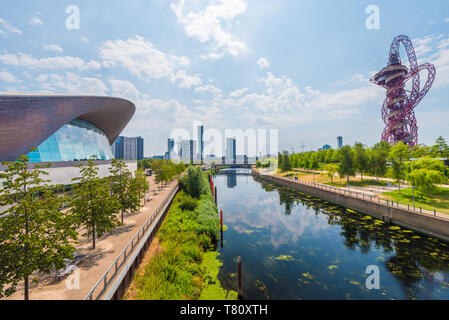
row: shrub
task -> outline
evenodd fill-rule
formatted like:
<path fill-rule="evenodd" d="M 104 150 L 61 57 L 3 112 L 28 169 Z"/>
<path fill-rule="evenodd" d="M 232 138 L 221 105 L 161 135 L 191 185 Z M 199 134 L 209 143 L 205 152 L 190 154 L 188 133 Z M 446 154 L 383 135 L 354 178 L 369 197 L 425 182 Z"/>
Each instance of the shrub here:
<path fill-rule="evenodd" d="M 179 206 L 183 211 L 194 211 L 197 207 L 198 203 L 196 202 L 198 201 L 193 198 L 187 195 L 181 199 Z"/>

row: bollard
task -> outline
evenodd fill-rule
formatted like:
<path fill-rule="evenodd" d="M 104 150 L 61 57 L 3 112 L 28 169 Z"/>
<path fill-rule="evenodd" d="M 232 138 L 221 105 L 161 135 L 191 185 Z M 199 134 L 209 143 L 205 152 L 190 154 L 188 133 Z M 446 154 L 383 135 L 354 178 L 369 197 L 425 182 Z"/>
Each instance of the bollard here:
<path fill-rule="evenodd" d="M 242 280 L 242 260 L 240 256 L 237 259 L 237 266 L 238 284 L 238 299 L 242 299 L 243 297 Z"/>
<path fill-rule="evenodd" d="M 223 210 L 220 210 L 220 221 L 221 231 L 223 231 Z"/>
<path fill-rule="evenodd" d="M 217 204 L 217 187 L 215 187 L 214 198 L 216 206 Z"/>
<path fill-rule="evenodd" d="M 220 241 L 221 239 L 220 243 L 221 241 L 221 248 L 223 248 L 223 230 L 221 230 L 221 236 Z"/>

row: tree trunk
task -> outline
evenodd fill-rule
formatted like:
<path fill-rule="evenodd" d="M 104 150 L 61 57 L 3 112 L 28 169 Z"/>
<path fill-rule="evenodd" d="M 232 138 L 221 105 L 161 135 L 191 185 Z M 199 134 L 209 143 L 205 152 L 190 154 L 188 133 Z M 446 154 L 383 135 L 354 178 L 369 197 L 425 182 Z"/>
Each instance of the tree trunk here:
<path fill-rule="evenodd" d="M 92 232 L 93 238 L 93 249 L 95 249 L 96 245 L 96 236 L 95 227 L 95 223 L 93 226 L 93 234 Z"/>
<path fill-rule="evenodd" d="M 122 207 L 121 212 L 121 221 L 123 225 L 124 222 L 124 211 Z"/>
<path fill-rule="evenodd" d="M 25 284 L 24 291 L 24 298 L 27 302 L 29 299 L 29 278 L 27 275 L 24 279 L 24 286 Z"/>

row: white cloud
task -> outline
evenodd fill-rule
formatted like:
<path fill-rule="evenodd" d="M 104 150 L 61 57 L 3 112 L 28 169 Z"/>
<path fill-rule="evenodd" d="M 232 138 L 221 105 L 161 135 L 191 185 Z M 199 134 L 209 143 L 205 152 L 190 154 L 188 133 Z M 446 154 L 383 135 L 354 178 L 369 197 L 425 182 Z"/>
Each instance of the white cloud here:
<path fill-rule="evenodd" d="M 177 17 L 179 23 L 183 26 L 187 36 L 196 38 L 202 43 L 210 43 L 212 54 L 202 56 L 203 58 L 208 57 L 213 60 L 218 59 L 223 56 L 223 51 L 232 55 L 237 56 L 248 51 L 247 45 L 243 42 L 239 40 L 229 32 L 224 30 L 224 26 L 229 26 L 234 18 L 246 12 L 248 6 L 246 0 L 208 0 L 206 6 L 201 10 L 193 11 L 189 10 L 192 6 L 197 8 L 198 2 L 192 1 L 179 0 L 176 2 L 172 2 L 171 7 Z"/>
<path fill-rule="evenodd" d="M 195 88 L 195 92 L 198 93 L 205 93 L 205 92 L 210 94 L 214 97 L 218 97 L 222 95 L 222 91 L 214 86 L 212 85 L 206 85 L 202 86 Z"/>
<path fill-rule="evenodd" d="M 435 88 L 442 88 L 449 85 L 449 36 L 441 34 L 439 35 L 432 35 L 422 38 L 414 39 L 413 41 L 417 55 L 419 65 L 428 62 L 434 64 L 436 69 L 436 77 L 434 85 Z M 422 86 L 425 80 L 421 80 Z M 423 72 L 424 77 L 428 76 Z"/>
<path fill-rule="evenodd" d="M 152 79 L 166 79 L 182 88 L 188 88 L 202 84 L 200 75 L 190 75 L 183 69 L 191 63 L 185 56 L 179 57 L 171 54 L 167 54 L 155 48 L 151 42 L 146 41 L 141 37 L 137 36 L 126 40 L 107 41 L 99 48 L 99 55 L 102 60 L 105 67 L 121 66 L 127 69 L 133 75 L 142 80 L 149 81 Z"/>
<path fill-rule="evenodd" d="M 48 51 L 63 52 L 62 46 L 61 48 L 59 45 L 53 44 L 44 44 L 43 46 L 44 50 Z"/>
<path fill-rule="evenodd" d="M 270 67 L 270 62 L 266 59 L 261 57 L 257 62 L 257 64 L 261 69 Z"/>
<path fill-rule="evenodd" d="M 449 22 L 449 18 L 447 18 L 443 21 L 448 22 Z"/>
<path fill-rule="evenodd" d="M 5 21 L 4 19 L 0 18 L 0 35 L 3 37 L 7 37 L 9 33 L 21 35 L 22 33 L 22 31 Z"/>
<path fill-rule="evenodd" d="M 58 57 L 36 58 L 30 55 L 22 53 L 17 54 L 10 54 L 5 50 L 4 53 L 0 55 L 0 60 L 3 64 L 15 66 L 24 67 L 31 69 L 45 69 L 54 70 L 58 69 L 62 70 L 67 69 L 77 69 L 82 71 L 91 69 L 93 70 L 97 70 L 101 68 L 101 65 L 96 61 L 85 62 L 82 58 L 66 56 Z"/>
<path fill-rule="evenodd" d="M 369 83 L 369 78 L 366 78 L 364 75 L 360 74 L 356 74 L 348 80 L 342 80 L 338 81 L 333 85 L 338 86 L 357 85 L 361 84 L 365 84 Z"/>
<path fill-rule="evenodd" d="M 242 88 L 244 89 L 240 89 L 233 91 L 230 95 L 230 97 L 234 98 L 238 98 L 239 97 L 248 91 L 248 88 Z"/>
<path fill-rule="evenodd" d="M 10 73 L 5 71 L 1 71 L 0 74 L 0 81 L 3 81 L 9 83 L 14 83 L 18 82 L 18 81 L 14 75 Z"/>
<path fill-rule="evenodd" d="M 43 25 L 43 21 L 39 18 L 35 16 L 34 16 L 29 19 L 28 24 L 34 26 L 38 26 Z"/>
<path fill-rule="evenodd" d="M 40 90 L 51 92 L 60 92 L 66 94 L 93 95 L 107 95 L 109 90 L 105 84 L 98 78 L 84 77 L 74 73 L 68 72 L 64 75 L 55 74 L 45 75 L 41 75 L 36 79 L 40 84 Z"/>

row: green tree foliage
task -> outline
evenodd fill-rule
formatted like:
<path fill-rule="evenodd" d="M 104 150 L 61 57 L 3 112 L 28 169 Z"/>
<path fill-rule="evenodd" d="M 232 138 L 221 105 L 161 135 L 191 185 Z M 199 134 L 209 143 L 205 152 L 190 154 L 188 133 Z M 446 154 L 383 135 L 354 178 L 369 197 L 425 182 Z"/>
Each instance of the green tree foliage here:
<path fill-rule="evenodd" d="M 440 137 L 436 139 L 436 143 L 434 147 L 436 155 L 435 156 L 445 157 L 449 157 L 449 147 L 444 138 L 440 136 Z"/>
<path fill-rule="evenodd" d="M 379 176 L 384 176 L 387 170 L 387 159 L 390 151 L 390 147 L 388 143 L 382 141 L 382 142 L 375 144 L 372 149 L 368 150 L 369 165 L 370 169 L 369 170 L 373 175 L 377 177 L 377 181 L 379 178 Z"/>
<path fill-rule="evenodd" d="M 354 158 L 355 166 L 358 172 L 360 173 L 362 182 L 363 182 L 363 174 L 369 171 L 369 159 L 368 154 L 363 144 L 358 142 L 353 146 L 354 152 Z"/>
<path fill-rule="evenodd" d="M 284 155 L 282 153 L 278 152 L 278 167 L 281 171 L 283 167 L 284 158 Z"/>
<path fill-rule="evenodd" d="M 401 140 L 400 142 L 395 145 L 391 148 L 390 155 L 391 158 L 399 160 L 401 162 L 402 162 L 409 159 L 410 153 L 410 147 L 402 142 Z"/>
<path fill-rule="evenodd" d="M 92 246 L 95 250 L 96 244 L 96 236 L 100 237 L 105 233 L 110 231 L 121 224 L 117 218 L 116 214 L 120 207 L 116 197 L 111 196 L 110 193 L 108 182 L 98 177 L 98 166 L 90 159 L 87 164 L 78 165 L 81 176 L 71 179 L 77 183 L 75 189 L 74 198 L 72 201 L 72 206 L 70 210 L 71 214 L 76 218 L 79 225 L 85 227 L 87 231 L 85 236 L 92 236 Z"/>
<path fill-rule="evenodd" d="M 180 187 L 193 197 L 199 199 L 202 194 L 207 190 L 207 181 L 203 177 L 200 167 L 189 166 L 187 173 L 184 177 L 180 179 Z"/>
<path fill-rule="evenodd" d="M 338 166 L 339 165 L 330 163 L 325 166 L 325 169 L 327 172 L 328 177 L 331 179 L 331 183 L 333 183 L 333 179 L 334 175 L 338 172 Z"/>
<path fill-rule="evenodd" d="M 436 184 L 443 183 L 444 179 L 443 175 L 439 171 L 426 169 L 418 169 L 414 170 L 407 174 L 406 179 L 412 186 L 416 187 L 422 198 L 425 196 L 428 196 L 434 193 L 438 190 Z"/>
<path fill-rule="evenodd" d="M 140 199 L 133 186 L 131 182 L 132 180 L 132 175 L 128 168 L 123 160 L 113 159 L 110 168 L 109 168 L 112 193 L 116 198 L 119 204 L 121 215 L 121 223 L 124 224 L 124 213 L 128 210 L 137 210 L 140 205 Z"/>
<path fill-rule="evenodd" d="M 283 160 L 281 170 L 285 172 L 285 171 L 289 171 L 293 168 L 292 167 L 290 160 L 288 151 L 284 151 L 283 154 Z"/>
<path fill-rule="evenodd" d="M 391 162 L 392 174 L 395 181 L 398 185 L 399 193 L 401 193 L 400 185 L 401 181 L 405 179 L 405 167 L 404 163 L 392 157 Z"/>
<path fill-rule="evenodd" d="M 3 163 L 8 166 L 6 170 L 0 173 L 0 180 L 2 184 L 0 191 L 0 207 L 4 208 L 0 215 L 0 297 L 12 295 L 16 290 L 18 282 L 23 280 L 25 292 L 24 296 L 25 300 L 29 300 L 29 280 L 35 271 L 50 273 L 53 268 L 64 268 L 64 260 L 72 258 L 75 249 L 72 245 L 73 241 L 77 239 L 77 234 L 73 227 L 74 221 L 69 215 L 60 211 L 61 202 L 58 197 L 53 194 L 53 186 L 49 186 L 42 176 L 49 173 L 42 170 L 42 166 L 35 166 L 34 170 L 28 168 L 28 157 L 22 156 L 13 163 Z"/>
<path fill-rule="evenodd" d="M 135 192 L 137 195 L 138 200 L 139 198 L 139 210 L 140 208 L 140 199 L 145 196 L 147 190 L 148 192 L 149 188 L 149 183 L 143 170 L 142 169 L 138 169 L 135 173 L 135 177 L 131 180 L 130 185 L 131 192 Z"/>
<path fill-rule="evenodd" d="M 355 176 L 356 169 L 355 164 L 354 157 L 354 153 L 351 147 L 349 146 L 344 146 L 340 149 L 341 153 L 341 162 L 339 168 L 339 175 L 341 176 L 345 176 L 347 179 L 348 185 L 349 183 L 349 177 L 351 176 Z"/>

